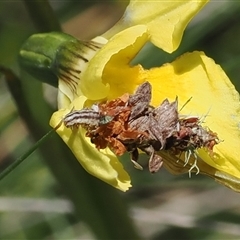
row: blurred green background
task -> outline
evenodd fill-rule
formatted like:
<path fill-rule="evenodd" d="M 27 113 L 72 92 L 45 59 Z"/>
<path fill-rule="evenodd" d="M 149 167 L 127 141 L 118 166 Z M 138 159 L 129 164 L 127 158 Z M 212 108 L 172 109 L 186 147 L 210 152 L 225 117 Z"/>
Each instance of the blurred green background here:
<path fill-rule="evenodd" d="M 163 169 L 158 173 L 153 175 L 145 171 L 137 171 L 128 160 L 128 156 L 122 159 L 126 169 L 132 177 L 133 188 L 125 194 L 92 177 L 84 171 L 58 137 L 54 135 L 16 169 L 0 182 L 0 239 L 160 239 L 240 239 L 240 195 L 216 183 L 211 179 L 204 176 L 194 176 L 190 179 L 185 175 L 174 177 Z M 4 169 L 18 157 L 27 151 L 38 139 L 49 131 L 48 120 L 56 106 L 56 89 L 35 80 L 19 69 L 17 58 L 19 50 L 24 41 L 33 33 L 57 30 L 59 26 L 56 20 L 60 20 L 62 30 L 80 39 L 89 39 L 102 33 L 117 21 L 123 12 L 126 2 L 104 1 L 48 1 L 29 1 L 0 1 L 0 65 L 12 69 L 21 80 L 16 79 L 7 86 L 4 75 L 0 74 L 0 143 L 0 170 Z M 179 49 L 170 55 L 148 44 L 138 56 L 136 60 L 146 67 L 159 66 L 174 59 L 186 51 L 201 50 L 220 64 L 240 92 L 240 1 L 225 1 L 211 1 L 188 26 Z"/>

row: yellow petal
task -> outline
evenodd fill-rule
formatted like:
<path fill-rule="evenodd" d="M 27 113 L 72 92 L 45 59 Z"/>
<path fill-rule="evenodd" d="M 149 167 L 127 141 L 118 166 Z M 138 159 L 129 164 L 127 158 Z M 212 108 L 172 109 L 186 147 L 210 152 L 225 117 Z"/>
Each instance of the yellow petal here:
<path fill-rule="evenodd" d="M 240 192 L 240 178 L 227 173 L 216 169 L 216 168 L 212 167 L 206 163 L 201 159 L 198 159 L 197 165 L 199 169 L 201 174 L 204 174 L 214 179 L 218 182 L 234 190 L 235 191 Z M 167 170 L 173 174 L 177 175 L 178 174 L 188 173 L 190 168 L 191 168 L 191 164 L 187 164 L 181 161 L 175 156 L 171 155 L 167 152 L 165 152 L 161 151 L 161 156 L 163 157 L 164 161 L 164 166 Z M 196 172 L 196 169 L 194 169 L 193 172 Z"/>
<path fill-rule="evenodd" d="M 67 83 L 63 80 L 60 77 L 59 81 L 58 88 L 58 94 L 57 99 L 58 105 L 58 109 L 64 108 L 70 105 L 71 101 L 78 96 L 74 93 Z"/>
<path fill-rule="evenodd" d="M 85 170 L 94 176 L 123 191 L 127 191 L 131 187 L 130 178 L 128 174 L 124 170 L 122 165 L 114 154 L 108 149 L 98 151 L 92 143 L 91 145 L 89 138 L 85 138 L 85 130 L 80 127 L 74 130 L 67 128 L 62 124 L 56 131 L 71 150 Z M 54 113 L 51 118 L 50 123 L 51 127 L 56 127 L 61 121 L 67 113 L 68 113 L 73 109 L 82 109 L 84 103 L 86 98 L 82 96 L 74 100 L 72 104 L 66 109 L 62 109 Z"/>
<path fill-rule="evenodd" d="M 102 36 L 109 38 L 126 28 L 136 25 L 146 25 L 148 31 L 151 36 L 151 42 L 160 48 L 170 53 L 177 49 L 179 45 L 182 38 L 183 33 L 186 27 L 189 22 L 201 9 L 209 0 L 195 0 L 173 1 L 159 0 L 151 1 L 131 0 L 123 16 L 117 24 L 111 29 Z"/>
<path fill-rule="evenodd" d="M 106 98 L 113 98 L 118 97 L 127 92 L 132 92 L 135 90 L 136 86 L 140 84 L 137 77 L 140 73 L 145 74 L 141 66 L 129 67 L 129 63 L 136 55 L 147 41 L 149 36 L 145 26 L 138 25 L 123 31 L 111 38 L 107 44 L 100 49 L 89 63 L 88 67 L 82 75 L 80 88 L 83 94 L 90 100 L 96 100 Z"/>
<path fill-rule="evenodd" d="M 215 156 L 211 157 L 206 151 L 202 149 L 198 151 L 199 155 L 206 163 L 215 168 L 226 173 L 234 176 L 240 179 L 240 161 L 238 161 L 240 153 L 240 108 L 239 95 L 235 88 L 219 65 L 216 65 L 214 61 L 201 52 L 187 53 L 169 65 L 167 64 L 160 68 L 154 68 L 148 71 L 148 79 L 153 87 L 153 105 L 158 105 L 163 99 L 168 98 L 173 100 L 178 96 L 180 108 L 191 96 L 191 101 L 187 104 L 181 112 L 181 114 L 192 115 L 203 117 L 205 126 L 209 127 L 213 131 L 217 133 L 219 138 L 224 141 L 214 147 Z"/>

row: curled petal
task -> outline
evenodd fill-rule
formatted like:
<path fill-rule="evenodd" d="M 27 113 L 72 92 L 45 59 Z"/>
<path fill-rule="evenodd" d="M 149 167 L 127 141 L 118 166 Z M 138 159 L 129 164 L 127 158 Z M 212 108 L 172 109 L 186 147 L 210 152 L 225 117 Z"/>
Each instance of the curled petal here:
<path fill-rule="evenodd" d="M 61 125 L 56 131 L 71 150 L 80 163 L 84 168 L 87 171 L 94 176 L 123 191 L 127 191 L 131 187 L 130 178 L 128 174 L 124 170 L 122 165 L 113 153 L 108 149 L 102 150 L 100 151 L 96 149 L 94 145 L 91 144 L 89 139 L 85 135 L 85 130 L 80 127 L 72 130 L 64 126 L 62 123 Z M 55 128 L 62 120 L 66 114 L 70 112 L 73 108 L 76 109 L 81 109 L 86 99 L 85 97 L 80 97 L 75 99 L 68 109 L 63 109 L 56 112 L 51 116 L 50 125 Z"/>
<path fill-rule="evenodd" d="M 118 32 L 126 28 L 136 25 L 144 25 L 147 27 L 148 31 L 151 36 L 151 42 L 160 48 L 170 53 L 177 49 L 179 45 L 182 38 L 183 33 L 187 25 L 190 21 L 201 9 L 209 0 L 203 0 L 167 1 L 163 0 L 151 1 L 131 0 L 123 16 L 117 24 L 113 26 L 114 27 L 104 34 L 104 37 L 109 38 Z"/>
<path fill-rule="evenodd" d="M 160 68 L 153 68 L 148 71 L 148 81 L 153 85 L 153 97 L 152 104 L 156 105 L 165 98 L 173 99 L 178 96 L 180 108 L 192 97 L 192 98 L 184 107 L 180 113 L 189 116 L 198 116 L 202 117 L 203 124 L 218 134 L 219 139 L 223 141 L 214 147 L 214 154 L 210 154 L 203 149 L 199 150 L 198 154 L 201 159 L 209 165 L 223 173 L 215 178 L 218 179 L 225 174 L 236 178 L 240 178 L 240 163 L 238 160 L 240 153 L 240 131 L 239 127 L 240 123 L 240 108 L 239 95 L 235 88 L 219 65 L 215 64 L 213 60 L 209 58 L 202 52 L 195 52 L 185 54 L 171 64 L 166 64 Z"/>
<path fill-rule="evenodd" d="M 140 73 L 144 74 L 143 68 L 139 65 L 133 67 L 129 67 L 129 63 L 136 55 L 147 41 L 149 36 L 146 27 L 142 25 L 139 25 L 125 30 L 111 38 L 107 44 L 100 49 L 89 63 L 88 67 L 82 75 L 81 92 L 89 99 L 94 100 L 106 98 L 116 98 L 127 92 L 131 94 L 140 83 L 138 80 L 138 76 Z"/>

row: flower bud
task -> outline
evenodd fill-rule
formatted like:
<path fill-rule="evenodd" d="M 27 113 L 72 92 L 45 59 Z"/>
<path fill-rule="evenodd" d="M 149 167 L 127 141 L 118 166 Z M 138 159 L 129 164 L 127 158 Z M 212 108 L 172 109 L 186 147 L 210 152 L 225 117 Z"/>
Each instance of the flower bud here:
<path fill-rule="evenodd" d="M 42 33 L 33 35 L 26 40 L 20 51 L 19 58 L 20 66 L 31 75 L 40 81 L 48 83 L 56 87 L 58 86 L 58 79 L 60 78 L 65 81 L 74 82 L 76 86 L 79 80 L 79 76 L 82 71 L 85 67 L 84 65 L 93 57 L 98 49 L 102 47 L 101 43 L 91 41 L 87 42 L 80 41 L 69 35 L 64 33 L 56 32 L 50 33 Z"/>

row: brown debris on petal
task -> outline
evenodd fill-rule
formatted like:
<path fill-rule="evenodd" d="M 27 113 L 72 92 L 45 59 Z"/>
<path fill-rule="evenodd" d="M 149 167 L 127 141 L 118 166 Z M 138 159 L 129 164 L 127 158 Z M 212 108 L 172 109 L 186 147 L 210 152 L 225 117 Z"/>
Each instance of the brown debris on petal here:
<path fill-rule="evenodd" d="M 136 94 L 130 95 L 128 104 L 131 106 L 131 112 L 129 120 L 135 119 L 137 116 L 141 115 L 144 111 L 144 110 L 148 108 L 151 100 L 151 85 L 147 82 L 146 82 L 139 86 L 135 93 Z"/>
<path fill-rule="evenodd" d="M 197 172 L 199 171 L 197 164 L 197 149 L 203 148 L 207 149 L 210 155 L 213 156 L 213 147 L 219 143 L 217 134 L 208 129 L 201 126 L 201 120 L 197 117 L 183 117 L 179 116 L 177 99 L 170 103 L 167 98 L 156 108 L 150 106 L 151 96 L 151 86 L 147 81 L 139 86 L 135 93 L 131 95 L 127 93 L 117 99 L 97 104 L 92 107 L 72 112 L 66 115 L 63 121 L 66 127 L 73 128 L 81 126 L 86 129 L 86 136 L 90 138 L 92 143 L 99 149 L 103 149 L 109 147 L 116 155 L 120 156 L 126 152 L 130 153 L 131 159 L 136 169 L 142 169 L 142 166 L 138 163 L 139 149 L 149 156 L 149 171 L 152 173 L 157 172 L 161 167 L 163 163 L 163 159 L 159 154 L 163 150 L 168 151 L 171 155 L 180 156 L 183 152 L 185 155 L 185 166 L 189 163 L 189 159 L 193 157 L 194 161 L 189 169 L 189 175 L 195 167 Z"/>
<path fill-rule="evenodd" d="M 179 130 L 172 135 L 168 142 L 168 148 L 176 149 L 182 151 L 187 151 L 190 149 L 206 148 L 209 152 L 209 153 L 213 154 L 213 146 L 219 143 L 219 138 L 218 140 L 217 134 L 206 128 L 204 128 L 200 125 L 200 121 L 199 118 L 195 117 L 191 117 L 189 118 L 185 118 L 179 119 Z"/>
<path fill-rule="evenodd" d="M 151 156 L 149 160 L 149 171 L 152 173 L 158 172 L 158 171 L 161 167 L 163 165 L 163 161 L 162 157 L 158 155 L 154 152 Z"/>
<path fill-rule="evenodd" d="M 156 153 L 153 147 L 153 146 L 149 145 L 151 146 L 145 147 L 145 149 L 144 150 L 146 154 L 148 154 L 150 156 L 149 161 L 149 170 L 151 173 L 155 173 L 156 172 L 160 169 L 163 164 L 163 160 L 161 156 Z"/>

